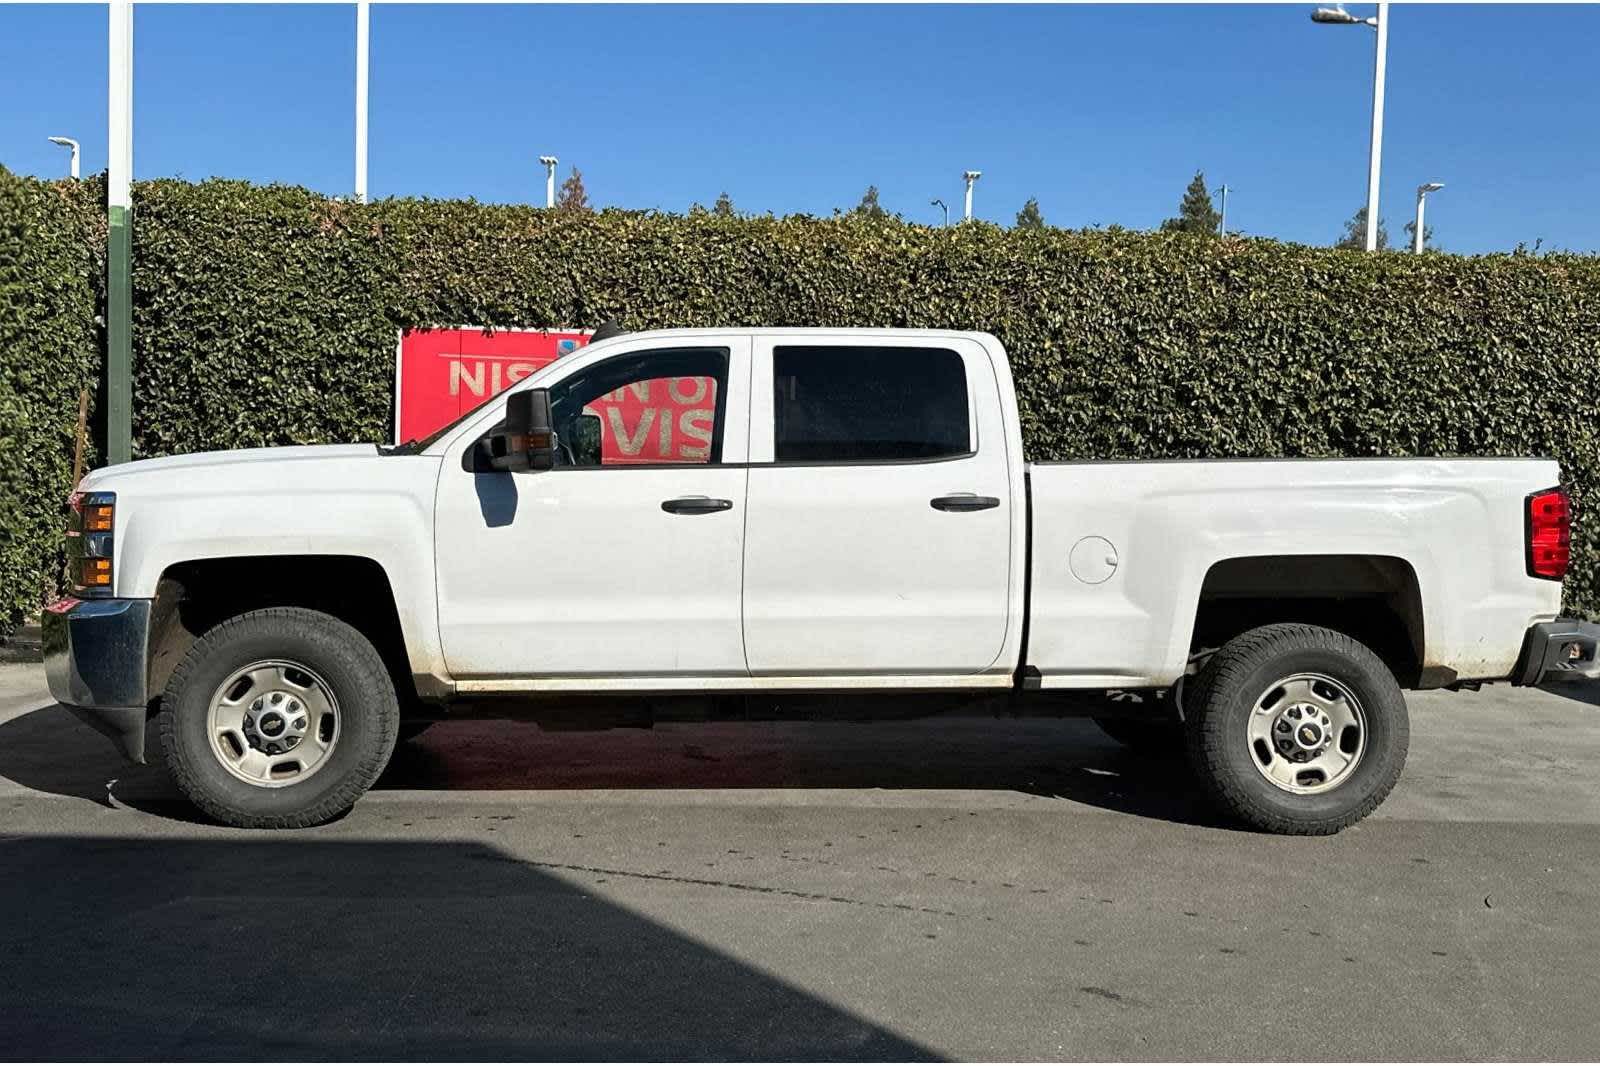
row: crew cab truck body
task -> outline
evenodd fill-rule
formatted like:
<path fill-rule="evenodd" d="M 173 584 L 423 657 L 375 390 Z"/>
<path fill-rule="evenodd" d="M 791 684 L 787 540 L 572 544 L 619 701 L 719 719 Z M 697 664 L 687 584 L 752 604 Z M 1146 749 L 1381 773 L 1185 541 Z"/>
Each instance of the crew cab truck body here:
<path fill-rule="evenodd" d="M 53 695 L 142 760 L 147 718 L 159 715 L 163 754 L 179 785 L 214 818 L 244 826 L 303 826 L 341 813 L 376 779 L 400 734 L 477 705 L 613 697 L 946 693 L 1028 700 L 1120 690 L 1146 695 L 1149 721 L 1103 715 L 1113 736 L 1185 742 L 1200 783 L 1247 825 L 1288 832 L 1331 832 L 1369 813 L 1391 789 L 1404 761 L 1409 729 L 1401 689 L 1595 677 L 1598 627 L 1558 619 L 1569 532 L 1557 465 L 1549 460 L 1385 460 L 1026 463 L 1009 363 L 989 334 L 902 330 L 663 330 L 609 337 L 553 364 L 426 440 L 401 446 L 314 446 L 172 456 L 95 471 L 74 495 L 69 547 L 75 590 L 46 613 L 47 669 Z"/>

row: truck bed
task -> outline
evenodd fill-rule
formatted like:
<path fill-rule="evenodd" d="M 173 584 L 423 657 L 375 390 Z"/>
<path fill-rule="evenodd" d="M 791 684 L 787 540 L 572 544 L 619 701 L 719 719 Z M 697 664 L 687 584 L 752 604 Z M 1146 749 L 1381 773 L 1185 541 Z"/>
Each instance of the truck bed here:
<path fill-rule="evenodd" d="M 1024 659 L 1041 688 L 1166 687 L 1184 673 L 1199 612 L 1259 596 L 1295 596 L 1324 604 L 1361 595 L 1387 596 L 1415 643 L 1421 684 L 1507 677 L 1528 626 L 1557 616 L 1561 584 L 1529 576 L 1525 563 L 1524 500 L 1559 482 L 1555 461 L 1512 459 L 1338 459 L 1032 463 L 1028 467 L 1031 513 L 1028 642 Z"/>

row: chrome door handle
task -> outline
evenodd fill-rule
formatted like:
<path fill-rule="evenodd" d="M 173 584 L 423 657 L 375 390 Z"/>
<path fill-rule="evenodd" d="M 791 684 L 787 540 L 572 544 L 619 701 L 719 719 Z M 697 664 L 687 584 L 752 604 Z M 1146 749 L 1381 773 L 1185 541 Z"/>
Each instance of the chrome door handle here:
<path fill-rule="evenodd" d="M 998 507 L 1000 503 L 999 499 L 991 496 L 981 496 L 969 493 L 958 493 L 934 498 L 929 503 L 935 509 L 948 512 L 963 513 L 990 509 Z"/>
<path fill-rule="evenodd" d="M 671 514 L 694 515 L 713 513 L 732 509 L 733 505 L 732 500 L 697 496 L 690 496 L 666 500 L 661 503 L 661 510 Z"/>

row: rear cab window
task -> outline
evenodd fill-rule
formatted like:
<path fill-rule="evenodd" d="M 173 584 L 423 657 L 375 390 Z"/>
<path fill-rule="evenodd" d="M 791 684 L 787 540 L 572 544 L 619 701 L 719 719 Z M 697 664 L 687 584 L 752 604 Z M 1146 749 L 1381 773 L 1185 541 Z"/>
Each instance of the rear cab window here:
<path fill-rule="evenodd" d="M 778 345 L 773 348 L 773 394 L 774 460 L 779 463 L 870 463 L 936 461 L 969 455 L 975 450 L 965 362 L 957 352 L 947 348 L 855 345 Z"/>

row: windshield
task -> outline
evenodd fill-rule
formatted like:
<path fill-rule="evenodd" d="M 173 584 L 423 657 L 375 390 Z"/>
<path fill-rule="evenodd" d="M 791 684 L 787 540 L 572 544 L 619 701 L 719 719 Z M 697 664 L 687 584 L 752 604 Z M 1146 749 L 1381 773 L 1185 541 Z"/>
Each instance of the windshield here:
<path fill-rule="evenodd" d="M 420 439 L 413 438 L 394 446 L 385 448 L 380 446 L 380 452 L 385 455 L 417 455 L 436 443 L 466 421 L 479 413 L 483 407 L 501 397 L 495 396 L 464 413 L 440 428 Z"/>

